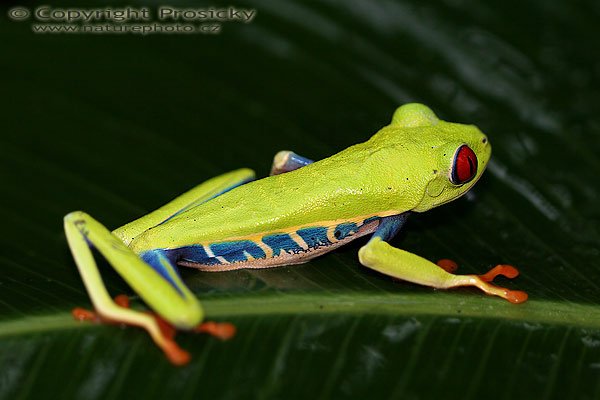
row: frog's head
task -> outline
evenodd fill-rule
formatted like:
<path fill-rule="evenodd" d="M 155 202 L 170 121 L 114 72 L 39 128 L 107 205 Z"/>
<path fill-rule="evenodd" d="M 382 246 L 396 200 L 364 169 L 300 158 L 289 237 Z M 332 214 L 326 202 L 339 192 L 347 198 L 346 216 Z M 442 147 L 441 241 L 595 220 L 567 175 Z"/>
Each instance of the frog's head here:
<path fill-rule="evenodd" d="M 412 103 L 401 106 L 394 114 L 391 125 L 410 129 L 401 129 L 412 138 L 408 141 L 415 147 L 411 150 L 416 157 L 414 170 L 418 170 L 417 198 L 422 196 L 418 204 L 414 207 L 412 211 L 422 212 L 456 199 L 468 191 L 483 174 L 491 155 L 491 146 L 486 136 L 475 125 L 467 125 L 446 122 L 438 119 L 431 109 L 421 104 Z"/>

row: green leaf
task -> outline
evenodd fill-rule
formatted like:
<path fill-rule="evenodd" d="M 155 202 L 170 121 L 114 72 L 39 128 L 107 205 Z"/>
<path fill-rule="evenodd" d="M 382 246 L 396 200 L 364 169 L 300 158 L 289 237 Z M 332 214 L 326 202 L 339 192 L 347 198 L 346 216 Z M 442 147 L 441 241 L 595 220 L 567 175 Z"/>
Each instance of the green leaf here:
<path fill-rule="evenodd" d="M 582 398 L 600 398 L 600 218 L 598 65 L 592 41 L 598 34 L 599 8 L 593 2 L 541 1 L 502 2 L 446 1 L 433 6 L 419 1 L 287 1 L 246 0 L 232 6 L 257 10 L 252 22 L 223 22 L 219 34 L 80 34 L 33 33 L 34 15 L 24 22 L 8 19 L 8 7 L 1 8 L 2 130 L 0 137 L 0 217 L 2 221 L 0 264 L 0 398 L 268 398 Z M 287 148 L 317 160 L 365 139 L 388 122 L 398 104 L 415 101 L 430 105 L 444 120 L 475 124 L 488 134 L 495 153 L 487 173 L 468 197 L 414 218 L 393 244 L 432 260 L 451 257 L 461 265 L 460 273 L 481 273 L 499 262 L 518 266 L 521 277 L 501 284 L 530 293 L 530 302 L 516 306 L 470 289 L 438 291 L 392 280 L 361 267 L 355 255 L 363 240 L 301 266 L 219 273 L 181 272 L 188 285 L 202 300 L 209 317 L 236 323 L 239 334 L 228 343 L 200 335 L 180 333 L 176 340 L 194 356 L 188 367 L 173 368 L 142 330 L 73 322 L 70 309 L 91 306 L 62 232 L 62 216 L 81 208 L 111 228 L 130 222 L 211 176 L 245 165 L 267 175 L 274 153 Z M 104 261 L 98 262 L 110 293 L 135 295 Z M 160 3 L 81 3 L 78 8 L 148 7 L 153 15 Z M 72 3 L 52 3 L 51 8 L 72 8 Z M 32 12 L 39 3 L 27 2 Z M 226 8 L 230 2 L 212 2 Z"/>

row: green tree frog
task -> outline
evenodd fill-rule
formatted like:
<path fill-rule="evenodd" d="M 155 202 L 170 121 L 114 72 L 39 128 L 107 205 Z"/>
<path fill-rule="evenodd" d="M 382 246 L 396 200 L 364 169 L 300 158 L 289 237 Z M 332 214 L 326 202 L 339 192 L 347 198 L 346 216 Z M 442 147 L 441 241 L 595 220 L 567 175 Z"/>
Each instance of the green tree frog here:
<path fill-rule="evenodd" d="M 79 318 L 84 319 L 98 314 L 104 321 L 131 324 L 145 328 L 173 363 L 184 364 L 189 361 L 189 354 L 178 347 L 164 321 L 176 329 L 206 331 L 225 338 L 233 333 L 230 324 L 202 323 L 204 314 L 201 304 L 180 278 L 176 265 L 191 267 L 204 271 L 226 271 L 244 268 L 265 268 L 302 263 L 370 233 L 372 238 L 359 250 L 358 257 L 362 265 L 395 278 L 440 289 L 474 285 L 489 295 L 496 295 L 516 304 L 528 299 L 525 293 L 495 286 L 490 283 L 498 274 L 513 278 L 519 273 L 514 267 L 500 265 L 483 275 L 455 275 L 445 263 L 437 265 L 414 254 L 392 247 L 389 243 L 411 213 L 421 213 L 458 198 L 469 190 L 481 176 L 490 158 L 491 146 L 486 136 L 476 126 L 442 121 L 425 105 L 413 103 L 401 106 L 396 110 L 390 123 L 365 142 L 350 147 L 328 158 L 316 162 L 289 151 L 276 153 L 270 177 L 256 180 L 253 170 L 239 169 L 213 178 L 190 190 L 159 209 L 111 232 L 86 213 L 78 211 L 65 215 L 64 224 L 69 246 L 97 314 L 92 314 L 79 310 Z M 123 300 L 114 301 L 106 290 L 89 247 L 94 246 L 160 318 L 128 308 Z"/>

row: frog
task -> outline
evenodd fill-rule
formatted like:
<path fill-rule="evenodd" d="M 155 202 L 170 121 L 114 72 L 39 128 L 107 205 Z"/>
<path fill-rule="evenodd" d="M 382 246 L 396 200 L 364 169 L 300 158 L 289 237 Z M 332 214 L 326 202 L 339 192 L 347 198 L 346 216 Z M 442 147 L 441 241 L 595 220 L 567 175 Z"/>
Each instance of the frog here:
<path fill-rule="evenodd" d="M 358 261 L 362 266 L 395 279 L 439 289 L 473 286 L 487 294 L 500 297 L 516 304 L 527 301 L 527 293 L 494 285 L 491 280 L 500 275 L 513 279 L 520 273 L 514 266 L 499 264 L 483 275 L 455 275 L 455 265 L 449 261 L 437 263 L 389 244 L 412 215 L 422 213 L 460 198 L 472 188 L 482 175 L 491 158 L 491 145 L 486 135 L 474 125 L 448 122 L 441 119 L 427 106 L 419 103 L 409 103 L 396 108 L 390 123 L 364 142 L 349 147 L 329 157 L 315 161 L 288 150 L 278 152 L 274 157 L 269 176 L 258 180 L 252 169 L 240 168 L 209 179 L 156 210 L 112 231 L 83 211 L 74 211 L 64 217 L 64 229 L 69 246 L 95 311 L 74 310 L 75 317 L 143 327 L 174 365 L 185 365 L 191 356 L 177 345 L 173 337 L 174 329 L 206 332 L 224 339 L 236 333 L 233 324 L 204 321 L 204 312 L 201 302 L 181 279 L 178 267 L 189 267 L 208 272 L 277 267 L 305 263 L 364 236 L 372 235 L 358 250 Z M 112 299 L 103 282 L 91 248 L 97 250 L 150 308 L 154 315 L 131 309 L 123 297 Z"/>

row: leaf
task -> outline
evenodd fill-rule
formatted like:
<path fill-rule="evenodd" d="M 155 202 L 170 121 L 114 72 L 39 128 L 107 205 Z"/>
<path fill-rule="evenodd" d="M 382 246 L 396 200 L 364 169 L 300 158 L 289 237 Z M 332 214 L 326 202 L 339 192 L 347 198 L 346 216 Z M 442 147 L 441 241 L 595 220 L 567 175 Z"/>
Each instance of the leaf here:
<path fill-rule="evenodd" d="M 0 398 L 228 398 L 598 398 L 600 394 L 600 296 L 598 183 L 598 76 L 596 55 L 588 41 L 598 35 L 598 7 L 591 2 L 443 2 L 434 7 L 415 1 L 321 1 L 315 2 L 250 0 L 233 5 L 257 10 L 251 23 L 223 22 L 221 34 L 33 34 L 33 19 L 19 22 L 5 18 L 0 25 L 4 98 L 0 150 L 0 217 L 3 221 L 0 284 Z M 404 233 L 392 243 L 432 260 L 448 257 L 460 263 L 462 273 L 480 273 L 498 262 L 518 265 L 522 277 L 502 284 L 529 292 L 530 302 L 516 306 L 466 288 L 445 292 L 393 281 L 360 266 L 355 255 L 363 240 L 301 266 L 219 273 L 182 272 L 185 280 L 202 301 L 210 318 L 235 322 L 239 334 L 229 342 L 181 332 L 177 341 L 194 355 L 189 367 L 171 367 L 145 333 L 137 329 L 76 323 L 69 315 L 74 306 L 91 306 L 62 234 L 62 216 L 82 208 L 112 229 L 148 212 L 202 180 L 244 165 L 266 175 L 273 155 L 284 147 L 317 160 L 365 139 L 388 122 L 397 105 L 415 100 L 430 105 L 444 120 L 475 124 L 489 135 L 494 151 L 491 165 L 472 193 L 456 202 L 411 219 Z M 110 293 L 134 294 L 106 263 L 99 262 Z M 155 12 L 160 3 L 133 3 Z M 52 8 L 73 6 L 56 2 Z M 99 7 L 92 2 L 77 7 Z M 115 2 L 113 8 L 131 4 Z"/>

